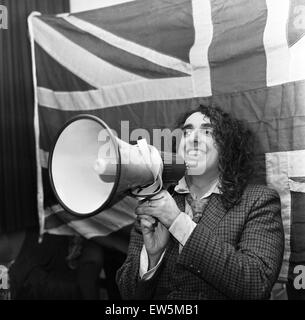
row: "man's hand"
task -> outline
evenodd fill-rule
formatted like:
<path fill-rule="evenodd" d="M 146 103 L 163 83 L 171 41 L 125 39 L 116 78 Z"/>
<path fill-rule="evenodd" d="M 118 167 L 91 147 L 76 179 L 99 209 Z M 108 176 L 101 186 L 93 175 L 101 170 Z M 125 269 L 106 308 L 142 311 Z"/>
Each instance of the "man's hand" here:
<path fill-rule="evenodd" d="M 169 228 L 176 218 L 180 213 L 180 211 L 175 201 L 167 191 L 163 190 L 156 195 L 145 202 L 137 208 L 136 213 L 138 216 L 144 215 L 153 217 L 160 221 L 166 228 Z"/>
<path fill-rule="evenodd" d="M 169 238 L 169 233 L 167 229 L 159 222 L 153 217 L 144 215 L 139 216 L 142 231 L 144 244 L 148 255 L 149 261 L 149 269 L 153 268 L 158 262 L 165 248 Z M 137 208 L 136 211 L 137 213 Z"/>

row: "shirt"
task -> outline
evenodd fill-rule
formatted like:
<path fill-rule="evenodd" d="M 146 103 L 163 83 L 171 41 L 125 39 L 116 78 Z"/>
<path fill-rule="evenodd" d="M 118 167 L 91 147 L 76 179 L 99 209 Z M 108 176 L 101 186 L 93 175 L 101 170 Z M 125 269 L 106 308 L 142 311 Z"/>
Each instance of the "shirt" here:
<path fill-rule="evenodd" d="M 192 220 L 193 216 L 191 207 L 187 201 L 185 201 L 185 212 L 181 212 L 176 218 L 168 230 L 179 242 L 179 254 L 187 241 L 197 224 Z M 140 262 L 139 275 L 142 280 L 147 280 L 151 278 L 154 274 L 159 266 L 164 256 L 165 250 L 162 254 L 159 260 L 157 265 L 152 269 L 148 270 L 148 255 L 146 250 L 145 245 L 143 245 L 140 256 Z M 190 193 L 185 177 L 183 177 L 178 183 L 175 187 L 175 191 L 180 194 L 188 194 Z M 220 194 L 219 185 L 219 180 L 217 179 L 211 186 L 207 192 L 199 199 L 208 198 L 212 193 Z"/>

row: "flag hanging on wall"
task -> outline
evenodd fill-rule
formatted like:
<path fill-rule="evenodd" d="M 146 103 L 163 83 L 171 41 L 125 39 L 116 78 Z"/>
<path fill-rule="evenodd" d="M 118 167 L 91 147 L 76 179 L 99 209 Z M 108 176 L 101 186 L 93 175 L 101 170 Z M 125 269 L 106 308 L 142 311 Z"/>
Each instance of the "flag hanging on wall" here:
<path fill-rule="evenodd" d="M 137 141 L 137 128 L 146 128 L 148 143 L 153 144 L 153 129 L 174 128 L 177 117 L 186 111 L 196 102 L 213 101 L 235 117 L 245 120 L 258 137 L 259 145 L 256 151 L 256 179 L 276 189 L 280 193 L 285 231 L 285 253 L 280 278 L 284 280 L 294 272 L 291 266 L 305 260 L 305 216 L 302 209 L 305 204 L 305 80 L 305 0 L 176 0 L 138 0 L 80 13 L 51 16 L 34 13 L 28 18 L 31 37 L 36 98 L 35 111 L 35 124 L 38 170 L 38 196 L 40 220 L 43 232 L 58 233 L 77 232 L 88 238 L 94 238 L 124 251 L 128 244 L 128 237 L 122 237 L 122 230 L 127 232 L 134 221 L 134 199 L 125 198 L 112 208 L 88 219 L 63 219 L 62 208 L 57 204 L 50 187 L 47 171 L 48 154 L 56 136 L 67 120 L 78 114 L 88 113 L 100 117 L 121 136 L 127 137 L 129 143 Z"/>

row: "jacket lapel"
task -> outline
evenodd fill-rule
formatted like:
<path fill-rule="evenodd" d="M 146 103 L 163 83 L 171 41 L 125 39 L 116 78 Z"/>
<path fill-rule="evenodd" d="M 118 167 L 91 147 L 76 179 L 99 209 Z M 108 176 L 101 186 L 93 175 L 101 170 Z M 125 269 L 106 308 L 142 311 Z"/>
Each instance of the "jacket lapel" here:
<path fill-rule="evenodd" d="M 221 201 L 221 198 L 219 194 L 212 194 L 207 206 L 199 223 L 204 225 L 207 228 L 211 230 L 211 231 L 215 229 L 220 222 L 227 213 L 228 212 L 224 207 Z"/>

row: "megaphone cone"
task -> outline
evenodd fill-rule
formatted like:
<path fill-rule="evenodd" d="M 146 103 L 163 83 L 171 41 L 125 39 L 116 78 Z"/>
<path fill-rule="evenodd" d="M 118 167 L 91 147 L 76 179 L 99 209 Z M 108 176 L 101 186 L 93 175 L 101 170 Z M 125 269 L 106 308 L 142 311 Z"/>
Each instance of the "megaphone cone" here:
<path fill-rule="evenodd" d="M 165 164 L 164 159 L 172 155 L 175 160 L 176 155 L 169 153 L 159 153 L 157 149 L 143 141 L 139 141 L 137 145 L 131 145 L 117 138 L 103 121 L 97 117 L 90 115 L 81 115 L 71 119 L 60 131 L 50 154 L 49 161 L 49 174 L 52 187 L 56 197 L 65 210 L 76 216 L 88 217 L 96 214 L 111 206 L 124 196 L 130 194 L 137 196 L 146 196 L 148 192 L 143 192 L 143 188 L 152 193 L 161 188 L 163 182 L 171 182 L 180 178 L 184 175 L 185 169 L 184 161 L 172 166 Z"/>

